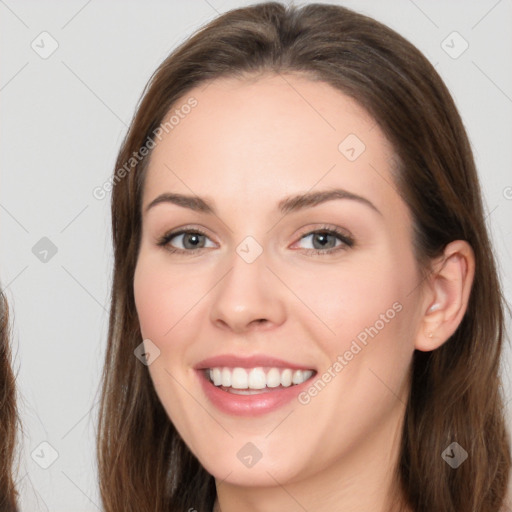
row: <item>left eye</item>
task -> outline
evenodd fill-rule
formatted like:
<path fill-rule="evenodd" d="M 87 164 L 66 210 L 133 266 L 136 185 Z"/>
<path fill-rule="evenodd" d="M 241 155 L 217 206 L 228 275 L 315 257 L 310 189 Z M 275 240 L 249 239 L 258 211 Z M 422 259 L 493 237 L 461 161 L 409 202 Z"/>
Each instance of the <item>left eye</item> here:
<path fill-rule="evenodd" d="M 353 240 L 347 236 L 335 230 L 328 230 L 327 229 L 310 232 L 301 237 L 300 241 L 310 238 L 313 244 L 312 252 L 319 253 L 323 252 L 328 253 L 344 249 L 353 245 Z M 341 242 L 336 245 L 337 241 Z"/>

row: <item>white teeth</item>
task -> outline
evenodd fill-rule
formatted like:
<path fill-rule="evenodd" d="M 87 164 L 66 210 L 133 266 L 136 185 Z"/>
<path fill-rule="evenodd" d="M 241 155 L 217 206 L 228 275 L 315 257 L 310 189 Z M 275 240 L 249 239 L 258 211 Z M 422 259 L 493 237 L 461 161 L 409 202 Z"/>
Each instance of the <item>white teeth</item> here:
<path fill-rule="evenodd" d="M 293 373 L 292 382 L 294 384 L 300 384 L 305 380 L 307 379 L 303 378 L 303 373 L 301 370 L 297 370 Z"/>
<path fill-rule="evenodd" d="M 265 373 L 262 368 L 254 368 L 249 372 L 248 385 L 249 389 L 262 389 L 266 387 L 266 377 Z"/>
<path fill-rule="evenodd" d="M 231 385 L 231 372 L 228 368 L 224 368 L 223 370 L 222 368 L 222 386 L 226 387 L 230 387 Z"/>
<path fill-rule="evenodd" d="M 218 386 L 222 384 L 222 372 L 220 368 L 212 368 L 214 369 L 210 369 L 210 378 L 216 386 Z"/>
<path fill-rule="evenodd" d="M 314 371 L 310 370 L 297 370 L 277 368 L 269 368 L 267 372 L 261 367 L 257 367 L 250 369 L 240 368 L 216 367 L 208 370 L 207 374 L 215 386 L 230 387 L 234 389 L 251 389 L 258 390 L 266 388 L 288 387 L 303 383 L 313 375 Z"/>
<path fill-rule="evenodd" d="M 267 382 L 267 387 L 268 387 L 272 388 L 277 387 L 281 384 L 280 379 L 280 373 L 279 369 L 275 368 L 271 368 L 268 373 L 266 378 Z"/>
<path fill-rule="evenodd" d="M 291 386 L 292 382 L 292 370 L 290 369 L 284 369 L 281 375 L 281 383 L 284 387 L 288 387 Z"/>
<path fill-rule="evenodd" d="M 247 372 L 242 368 L 234 368 L 231 374 L 231 387 L 238 389 L 248 389 L 248 381 L 249 381 Z"/>

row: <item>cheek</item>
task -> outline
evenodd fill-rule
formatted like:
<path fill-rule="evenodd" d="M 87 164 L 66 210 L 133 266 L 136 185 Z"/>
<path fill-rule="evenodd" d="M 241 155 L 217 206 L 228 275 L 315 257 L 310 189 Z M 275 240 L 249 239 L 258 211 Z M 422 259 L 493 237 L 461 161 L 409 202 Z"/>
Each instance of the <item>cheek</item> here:
<path fill-rule="evenodd" d="M 157 255 L 148 255 L 141 253 L 136 267 L 133 284 L 135 301 L 141 332 L 144 338 L 152 339 L 157 345 L 162 344 L 166 340 L 172 338 L 172 330 L 179 329 L 178 322 L 182 322 L 186 314 L 201 297 L 201 291 L 198 286 L 189 275 L 185 276 L 183 272 L 169 272 L 169 266 L 165 264 L 165 256 Z"/>
<path fill-rule="evenodd" d="M 416 267 L 413 259 L 406 255 L 389 253 L 386 258 L 380 260 L 373 266 L 369 265 L 347 277 L 347 295 L 343 312 L 345 316 L 337 325 L 343 344 L 343 354 L 347 372 L 357 383 L 359 396 L 373 396 L 376 408 L 379 401 L 386 397 L 393 403 L 396 395 L 387 395 L 389 389 L 398 391 L 404 384 L 404 378 L 408 370 L 414 347 L 414 296 L 411 292 L 417 283 Z"/>
<path fill-rule="evenodd" d="M 148 264 L 143 256 L 138 261 L 134 277 L 134 293 L 135 303 L 142 335 L 144 339 L 148 338 L 156 342 L 162 335 L 165 331 L 166 327 L 170 320 L 165 312 L 169 311 L 164 301 L 172 301 L 171 295 L 166 292 L 167 287 L 157 267 Z"/>
<path fill-rule="evenodd" d="M 311 305 L 311 309 L 321 322 L 316 321 L 317 328 L 322 330 L 324 334 L 323 339 L 332 339 L 333 348 L 340 349 L 344 344 L 360 334 L 363 339 L 366 328 L 376 325 L 378 330 L 387 329 L 394 319 L 403 301 L 400 278 L 396 270 L 385 268 L 385 264 L 363 264 L 342 266 L 323 272 L 316 272 L 314 276 L 305 279 L 297 290 L 297 296 L 308 298 L 303 302 Z"/>
<path fill-rule="evenodd" d="M 148 368 L 158 396 L 172 421 L 178 418 L 177 425 L 187 416 L 187 395 L 177 383 L 184 381 L 184 376 L 181 372 L 180 364 L 187 349 L 187 337 L 182 335 L 184 331 L 192 329 L 187 312 L 198 299 L 198 291 L 192 286 L 186 286 L 184 273 L 169 272 L 169 266 L 163 261 L 166 256 L 141 252 L 135 271 L 133 284 L 135 303 L 142 336 L 144 340 L 148 339 L 158 347 L 160 354 Z"/>
<path fill-rule="evenodd" d="M 311 303 L 317 307 L 322 321 L 335 333 L 330 333 L 320 322 L 316 321 L 313 335 L 327 356 L 325 363 L 313 384 L 299 398 L 299 402 L 304 405 L 311 404 L 310 416 L 314 416 L 319 424 L 329 424 L 339 438 L 354 436 L 364 433 L 401 404 L 396 398 L 405 382 L 404 377 L 408 369 L 413 348 L 410 327 L 413 323 L 410 313 L 411 298 L 406 298 L 414 283 L 415 267 L 404 258 L 400 262 L 390 254 L 384 255 L 380 258 L 375 258 L 373 265 L 366 261 L 341 268 L 319 280 L 308 279 L 304 288 L 314 291 Z M 349 410 L 355 413 L 343 423 L 335 420 Z"/>
<path fill-rule="evenodd" d="M 166 334 L 176 322 L 175 316 L 176 306 L 180 304 L 180 287 L 178 283 L 172 281 L 167 274 L 154 258 L 149 257 L 141 253 L 135 271 L 133 283 L 133 289 L 141 333 L 144 339 L 149 338 L 159 346 Z"/>
<path fill-rule="evenodd" d="M 322 321 L 308 322 L 309 327 L 315 326 L 312 334 L 327 356 L 325 368 L 339 377 L 332 388 L 333 403 L 337 403 L 339 396 L 333 391 L 337 388 L 345 390 L 349 381 L 357 397 L 372 396 L 381 379 L 392 389 L 398 389 L 407 370 L 414 347 L 414 294 L 409 293 L 417 283 L 416 267 L 413 259 L 388 252 L 370 262 L 361 260 L 345 268 L 341 266 L 333 272 L 325 273 L 320 280 L 309 278 L 304 286 L 303 293 L 308 289 L 312 292 L 311 302 Z"/>

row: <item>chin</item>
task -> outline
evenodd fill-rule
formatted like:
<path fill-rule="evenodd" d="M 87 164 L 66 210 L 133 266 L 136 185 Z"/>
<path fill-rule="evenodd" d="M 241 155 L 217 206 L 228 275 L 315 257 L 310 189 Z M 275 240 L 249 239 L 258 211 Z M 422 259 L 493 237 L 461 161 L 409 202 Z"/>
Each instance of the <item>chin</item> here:
<path fill-rule="evenodd" d="M 277 481 L 281 483 L 296 478 L 307 469 L 303 466 L 308 458 L 303 455 L 290 453 L 286 450 L 279 450 L 279 446 L 284 447 L 282 442 L 276 445 L 263 447 L 265 440 L 262 436 L 246 437 L 242 440 L 238 435 L 236 440 L 231 439 L 226 443 L 219 440 L 214 446 L 212 441 L 212 446 L 204 446 L 194 453 L 196 457 L 206 470 L 218 480 L 241 486 L 275 486 Z"/>

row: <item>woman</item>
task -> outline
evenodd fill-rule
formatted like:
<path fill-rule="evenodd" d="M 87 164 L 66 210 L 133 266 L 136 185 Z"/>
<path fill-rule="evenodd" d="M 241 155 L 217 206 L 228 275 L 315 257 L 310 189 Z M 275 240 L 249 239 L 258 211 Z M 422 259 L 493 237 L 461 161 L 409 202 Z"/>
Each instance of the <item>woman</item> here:
<path fill-rule="evenodd" d="M 18 421 L 15 386 L 15 378 L 11 368 L 9 341 L 9 326 L 8 305 L 4 294 L 0 290 L 0 413 L 1 417 L 0 426 L 0 510 L 7 512 L 15 512 L 17 508 L 17 493 L 14 486 L 13 469 Z"/>
<path fill-rule="evenodd" d="M 268 2 L 228 12 L 213 21 L 174 51 L 153 75 L 121 149 L 113 177 L 112 217 L 115 261 L 110 322 L 99 423 L 98 461 L 102 500 L 106 511 L 314 510 L 389 511 L 495 511 L 503 509 L 510 468 L 510 440 L 506 430 L 498 369 L 503 341 L 503 304 L 484 216 L 479 183 L 467 135 L 450 94 L 434 69 L 419 51 L 398 34 L 374 20 L 338 6 L 312 4 L 299 8 Z"/>

